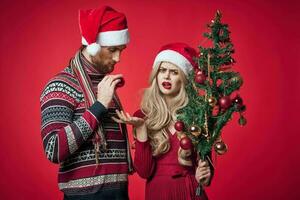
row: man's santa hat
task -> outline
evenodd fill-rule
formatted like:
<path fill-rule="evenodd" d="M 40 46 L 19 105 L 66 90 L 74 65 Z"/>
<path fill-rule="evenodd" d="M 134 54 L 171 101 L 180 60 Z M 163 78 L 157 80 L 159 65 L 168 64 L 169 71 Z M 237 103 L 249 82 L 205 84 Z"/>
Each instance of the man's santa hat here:
<path fill-rule="evenodd" d="M 116 11 L 110 7 L 106 6 L 97 9 L 79 10 L 79 24 L 80 30 L 82 37 L 82 44 L 87 46 L 87 52 L 92 56 L 96 55 L 101 48 L 101 46 L 113 46 L 124 45 L 129 42 L 129 34 L 127 25 L 127 21 L 125 15 Z"/>
<path fill-rule="evenodd" d="M 180 68 L 185 74 L 186 75 L 188 75 L 190 71 L 197 68 L 197 65 L 195 61 L 194 62 L 194 57 L 197 57 L 198 55 L 195 49 L 183 43 L 173 43 L 165 45 L 161 48 L 155 59 L 153 66 L 153 68 L 158 67 L 161 63 L 162 62 L 169 62 L 174 64 Z"/>

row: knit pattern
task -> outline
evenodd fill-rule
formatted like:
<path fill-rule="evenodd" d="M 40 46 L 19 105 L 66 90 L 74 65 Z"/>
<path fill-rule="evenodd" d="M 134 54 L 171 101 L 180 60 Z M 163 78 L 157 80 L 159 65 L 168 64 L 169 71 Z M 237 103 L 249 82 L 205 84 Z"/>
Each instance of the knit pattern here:
<path fill-rule="evenodd" d="M 127 155 L 127 141 L 119 124 L 112 120 L 110 116 L 116 116 L 115 110 L 120 109 L 113 100 L 109 106 L 108 111 L 101 119 L 109 150 L 100 152 L 100 165 L 97 167 L 95 159 L 95 152 L 92 137 L 96 130 L 99 122 L 97 118 L 90 109 L 85 109 L 85 101 L 83 93 L 71 67 L 67 67 L 48 82 L 41 95 L 40 101 L 42 122 L 41 127 L 41 133 L 43 141 L 44 150 L 47 158 L 52 162 L 60 165 L 58 177 L 58 184 L 60 189 L 67 194 L 84 194 L 97 192 L 98 190 L 108 188 L 118 188 L 127 183 L 128 166 Z M 86 66 L 87 71 L 95 88 L 104 76 L 98 76 Z M 85 65 L 88 64 L 84 61 Z"/>

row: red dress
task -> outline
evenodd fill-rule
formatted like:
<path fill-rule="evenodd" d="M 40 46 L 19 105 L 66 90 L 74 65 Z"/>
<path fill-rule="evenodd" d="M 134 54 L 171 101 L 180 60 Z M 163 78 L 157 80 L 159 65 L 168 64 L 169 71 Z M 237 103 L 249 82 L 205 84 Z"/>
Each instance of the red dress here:
<path fill-rule="evenodd" d="M 205 193 L 200 197 L 196 197 L 195 192 L 198 184 L 195 178 L 195 165 L 192 167 L 184 167 L 178 163 L 178 157 L 179 141 L 176 134 L 172 135 L 169 131 L 170 150 L 166 153 L 158 157 L 153 157 L 149 141 L 143 142 L 136 141 L 136 147 L 134 165 L 137 172 L 141 177 L 147 179 L 146 186 L 145 200 L 208 200 L 207 196 Z"/>

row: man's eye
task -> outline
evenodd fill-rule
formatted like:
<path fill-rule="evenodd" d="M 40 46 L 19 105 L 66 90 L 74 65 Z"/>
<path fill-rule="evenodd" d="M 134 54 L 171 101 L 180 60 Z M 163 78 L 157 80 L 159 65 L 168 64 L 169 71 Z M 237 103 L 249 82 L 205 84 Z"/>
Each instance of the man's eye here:
<path fill-rule="evenodd" d="M 110 52 L 114 53 L 116 50 L 117 49 L 109 49 Z"/>

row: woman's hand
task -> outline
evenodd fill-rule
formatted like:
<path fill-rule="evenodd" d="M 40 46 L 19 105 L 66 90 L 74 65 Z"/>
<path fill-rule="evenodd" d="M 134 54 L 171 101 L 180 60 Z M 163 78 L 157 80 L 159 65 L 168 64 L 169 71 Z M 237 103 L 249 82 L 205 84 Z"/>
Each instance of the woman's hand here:
<path fill-rule="evenodd" d="M 145 126 L 145 120 L 141 118 L 137 117 L 130 116 L 130 114 L 126 113 L 126 114 L 122 111 L 120 111 L 116 110 L 117 116 L 118 114 L 119 119 L 112 117 L 113 120 L 118 123 L 124 123 L 133 125 L 136 131 L 136 139 L 141 142 L 144 142 L 148 140 L 146 124 Z"/>
<path fill-rule="evenodd" d="M 195 177 L 198 183 L 200 182 L 205 186 L 207 186 L 210 182 L 211 176 L 212 176 L 210 167 L 207 161 L 204 161 L 200 159 L 198 162 L 198 168 L 197 166 Z"/>
<path fill-rule="evenodd" d="M 114 117 L 112 117 L 113 120 L 118 123 L 124 123 L 132 125 L 136 128 L 138 128 L 144 125 L 144 119 L 136 117 L 130 116 L 130 114 L 128 113 L 123 112 L 123 111 L 116 110 L 116 114 L 118 115 L 119 119 L 118 119 Z"/>

